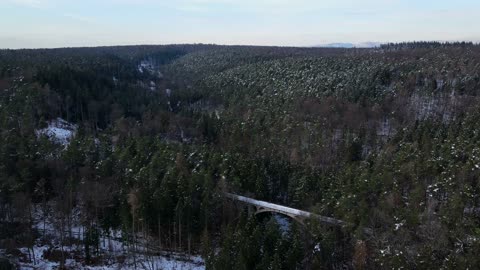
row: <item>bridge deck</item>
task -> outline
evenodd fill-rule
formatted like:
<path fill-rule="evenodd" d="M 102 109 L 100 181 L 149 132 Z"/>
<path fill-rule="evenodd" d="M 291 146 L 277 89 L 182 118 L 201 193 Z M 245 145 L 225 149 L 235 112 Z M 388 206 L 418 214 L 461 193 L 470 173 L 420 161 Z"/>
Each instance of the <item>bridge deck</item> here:
<path fill-rule="evenodd" d="M 270 211 L 292 216 L 306 218 L 313 218 L 318 220 L 323 223 L 330 224 L 328 225 L 343 226 L 347 224 L 344 221 L 335 219 L 330 217 L 322 216 L 309 212 L 297 209 L 275 204 L 246 197 L 234 194 L 228 193 L 223 194 L 228 198 L 234 200 L 243 202 L 247 204 L 253 205 L 257 207 L 266 209 Z"/>

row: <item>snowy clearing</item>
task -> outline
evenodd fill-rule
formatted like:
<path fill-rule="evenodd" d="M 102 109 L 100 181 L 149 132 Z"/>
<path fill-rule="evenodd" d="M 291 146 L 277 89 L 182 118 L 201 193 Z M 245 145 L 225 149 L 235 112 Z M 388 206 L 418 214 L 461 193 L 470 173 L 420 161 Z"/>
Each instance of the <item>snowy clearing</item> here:
<path fill-rule="evenodd" d="M 107 270 L 112 269 L 134 269 L 136 264 L 136 269 L 155 270 L 205 270 L 202 259 L 198 257 L 192 257 L 185 259 L 179 256 L 158 256 L 138 255 L 134 258 L 126 255 L 110 256 L 106 255 L 104 261 L 96 265 L 85 265 L 82 259 L 79 259 L 77 254 L 81 251 L 69 247 L 65 247 L 66 254 L 65 267 L 69 269 Z M 25 248 L 19 249 L 24 256 L 19 256 L 26 259 L 20 259 L 17 263 L 18 269 L 23 270 L 35 269 L 38 270 L 50 270 L 59 269 L 60 265 L 59 261 L 55 259 L 49 259 L 55 252 L 59 253 L 61 250 L 45 245 L 43 246 L 36 246 L 33 248 L 34 252 L 35 263 L 28 260 L 29 249 Z"/>
<path fill-rule="evenodd" d="M 40 236 L 32 248 L 20 247 L 13 252 L 5 249 L 0 249 L 0 255 L 9 258 L 20 269 L 52 270 L 59 269 L 62 256 L 64 256 L 66 269 L 108 270 L 113 269 L 134 269 L 136 264 L 136 269 L 155 270 L 205 270 L 204 260 L 200 256 L 188 255 L 182 253 L 150 250 L 141 243 L 145 242 L 139 234 L 137 246 L 134 253 L 131 247 L 122 241 L 122 231 L 111 231 L 107 233 L 102 233 L 99 239 L 99 255 L 92 257 L 93 263 L 86 266 L 84 246 L 81 241 L 85 235 L 85 228 L 81 224 L 80 208 L 74 209 L 71 214 L 72 228 L 60 227 L 59 222 L 51 211 L 46 216 L 38 205 L 33 211 L 33 228 L 37 230 Z M 60 231 L 64 232 L 63 236 L 67 239 L 69 234 L 73 240 L 65 240 L 62 248 Z"/>
<path fill-rule="evenodd" d="M 67 146 L 75 135 L 77 130 L 77 125 L 72 124 L 60 118 L 58 118 L 48 122 L 48 127 L 40 130 L 36 130 L 36 135 L 39 136 L 45 135 L 54 142 L 62 145 Z"/>

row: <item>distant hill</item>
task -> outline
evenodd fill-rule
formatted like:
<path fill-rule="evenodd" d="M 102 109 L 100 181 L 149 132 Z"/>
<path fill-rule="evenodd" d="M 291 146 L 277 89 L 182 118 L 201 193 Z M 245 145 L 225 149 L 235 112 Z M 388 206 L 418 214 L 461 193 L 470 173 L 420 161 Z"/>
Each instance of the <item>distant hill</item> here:
<path fill-rule="evenodd" d="M 363 42 L 361 43 L 333 43 L 323 44 L 315 46 L 316 47 L 323 47 L 342 48 L 371 48 L 378 47 L 382 44 L 378 42 Z"/>

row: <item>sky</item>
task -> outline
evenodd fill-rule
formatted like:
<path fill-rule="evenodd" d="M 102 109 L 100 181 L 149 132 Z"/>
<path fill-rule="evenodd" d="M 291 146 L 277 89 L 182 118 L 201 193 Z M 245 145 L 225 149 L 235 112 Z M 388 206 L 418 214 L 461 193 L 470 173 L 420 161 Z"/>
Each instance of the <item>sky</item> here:
<path fill-rule="evenodd" d="M 450 41 L 469 41 L 480 42 L 480 0 L 278 0 L 0 0 L 0 48 L 39 48 L 146 44 L 206 43 L 225 44 L 295 46 L 314 46 L 322 44 L 346 42 L 354 43 L 371 42 L 391 42 L 425 40 Z"/>

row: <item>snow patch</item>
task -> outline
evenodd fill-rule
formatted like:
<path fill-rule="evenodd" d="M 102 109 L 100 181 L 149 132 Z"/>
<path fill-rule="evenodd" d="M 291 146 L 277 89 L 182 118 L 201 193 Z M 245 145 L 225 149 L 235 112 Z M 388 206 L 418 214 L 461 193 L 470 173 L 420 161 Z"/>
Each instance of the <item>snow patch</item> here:
<path fill-rule="evenodd" d="M 154 81 L 150 81 L 150 87 L 149 87 L 151 91 L 155 91 L 156 89 L 156 83 Z"/>
<path fill-rule="evenodd" d="M 142 60 L 138 66 L 137 67 L 139 72 L 143 74 L 146 71 L 153 74 L 155 69 L 155 66 L 153 62 L 148 60 Z"/>
<path fill-rule="evenodd" d="M 36 131 L 36 135 L 39 137 L 43 135 L 47 136 L 51 140 L 56 143 L 66 146 L 70 143 L 71 139 L 75 136 L 77 129 L 77 125 L 72 124 L 58 117 L 57 119 L 49 121 L 48 126 L 49 127 Z"/>
<path fill-rule="evenodd" d="M 394 231 L 398 231 L 404 224 L 405 223 L 402 222 L 394 224 Z"/>

